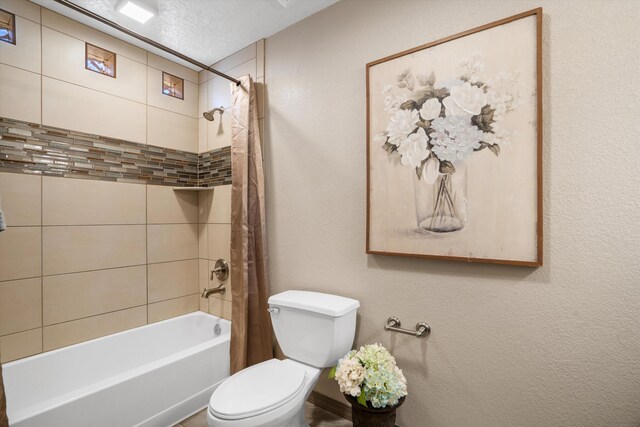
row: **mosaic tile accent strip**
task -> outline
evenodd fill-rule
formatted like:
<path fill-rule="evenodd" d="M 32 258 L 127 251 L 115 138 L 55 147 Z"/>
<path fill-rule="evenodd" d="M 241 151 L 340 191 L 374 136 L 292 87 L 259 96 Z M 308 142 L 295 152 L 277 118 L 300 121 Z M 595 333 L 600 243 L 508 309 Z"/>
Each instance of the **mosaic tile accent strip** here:
<path fill-rule="evenodd" d="M 192 153 L 153 146 L 25 122 L 0 117 L 0 171 L 18 173 L 146 184 L 176 186 L 203 186 L 221 185 L 231 180 L 229 147 L 199 155 Z M 202 181 L 199 178 L 199 162 L 206 166 Z"/>
<path fill-rule="evenodd" d="M 229 146 L 201 154 L 199 157 L 198 171 L 199 185 L 205 187 L 209 187 L 221 185 L 231 184 L 232 180 L 231 169 L 231 147 Z"/>

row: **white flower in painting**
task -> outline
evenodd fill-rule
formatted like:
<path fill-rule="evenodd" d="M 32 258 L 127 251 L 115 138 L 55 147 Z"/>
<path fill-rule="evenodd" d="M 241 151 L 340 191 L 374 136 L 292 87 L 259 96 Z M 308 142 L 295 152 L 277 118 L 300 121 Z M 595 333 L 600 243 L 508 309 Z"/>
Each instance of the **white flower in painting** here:
<path fill-rule="evenodd" d="M 446 109 L 446 115 L 449 116 L 476 115 L 480 114 L 481 110 L 487 103 L 487 97 L 483 90 L 466 82 L 459 86 L 453 86 L 450 91 L 450 96 L 443 99 L 443 103 Z"/>
<path fill-rule="evenodd" d="M 520 88 L 518 82 L 518 73 L 499 72 L 495 78 L 487 82 L 488 89 L 487 92 L 487 102 L 495 111 L 494 116 L 500 117 L 519 106 L 523 100 L 520 93 Z"/>
<path fill-rule="evenodd" d="M 420 110 L 420 115 L 424 121 L 428 121 L 432 120 L 439 116 L 441 111 L 441 104 L 437 98 L 431 98 L 426 101 L 422 106 Z"/>
<path fill-rule="evenodd" d="M 390 93 L 393 87 L 391 84 L 388 84 L 384 86 L 382 92 L 384 94 L 386 94 Z"/>
<path fill-rule="evenodd" d="M 432 126 L 435 131 L 431 135 L 431 141 L 433 145 L 432 151 L 442 161 L 449 161 L 453 163 L 466 158 L 472 153 L 474 149 L 479 148 L 480 144 L 485 134 L 475 126 L 471 125 L 470 120 L 468 116 L 450 116 L 443 118 L 437 118 L 432 122 Z"/>
<path fill-rule="evenodd" d="M 411 134 L 402 142 L 398 148 L 398 151 L 401 155 L 401 163 L 404 165 L 409 165 L 416 168 L 421 166 L 421 162 L 428 157 L 429 153 L 427 146 L 428 142 L 428 138 L 424 129 L 420 127 L 417 132 Z"/>
<path fill-rule="evenodd" d="M 397 110 L 391 118 L 386 130 L 389 137 L 389 142 L 397 146 L 401 144 L 409 134 L 415 130 L 419 117 L 417 110 Z"/>
<path fill-rule="evenodd" d="M 517 131 L 511 131 L 503 128 L 500 122 L 495 122 L 492 126 L 492 133 L 484 133 L 482 140 L 483 141 L 491 145 L 495 144 L 499 144 L 501 146 L 510 144 L 513 138 L 517 135 Z"/>
<path fill-rule="evenodd" d="M 463 58 L 457 63 L 463 70 L 463 76 L 465 77 L 472 83 L 478 82 L 480 79 L 480 74 L 484 70 L 485 66 L 483 57 L 480 52 L 476 52 L 469 58 Z"/>
<path fill-rule="evenodd" d="M 386 113 L 390 114 L 395 112 L 399 108 L 401 104 L 407 100 L 407 96 L 403 94 L 396 96 L 389 92 L 384 98 L 383 102 L 384 104 L 384 109 Z"/>

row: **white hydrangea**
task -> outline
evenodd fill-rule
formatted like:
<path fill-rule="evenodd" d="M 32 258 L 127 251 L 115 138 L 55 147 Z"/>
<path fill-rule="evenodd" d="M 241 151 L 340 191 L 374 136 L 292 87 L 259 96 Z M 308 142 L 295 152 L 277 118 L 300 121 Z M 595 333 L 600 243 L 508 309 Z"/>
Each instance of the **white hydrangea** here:
<path fill-rule="evenodd" d="M 469 117 L 459 116 L 451 116 L 443 118 L 437 118 L 432 122 L 432 126 L 435 131 L 431 135 L 431 140 L 434 145 L 432 149 L 433 153 L 442 161 L 449 161 L 453 163 L 466 158 L 472 153 L 474 149 L 479 148 L 480 142 L 483 138 L 485 134 L 475 126 L 471 125 Z"/>
<path fill-rule="evenodd" d="M 356 397 L 361 394 L 361 385 L 364 380 L 366 371 L 358 359 L 354 357 L 356 352 L 352 351 L 339 361 L 336 369 L 335 378 L 339 385 L 341 392 Z"/>

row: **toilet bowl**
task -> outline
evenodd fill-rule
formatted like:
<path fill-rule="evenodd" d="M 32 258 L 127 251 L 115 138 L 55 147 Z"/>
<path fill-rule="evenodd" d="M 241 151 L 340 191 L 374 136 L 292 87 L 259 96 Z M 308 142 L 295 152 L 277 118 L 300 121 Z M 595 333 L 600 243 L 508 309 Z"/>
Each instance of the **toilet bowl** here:
<path fill-rule="evenodd" d="M 318 380 L 323 368 L 335 365 L 340 357 L 350 350 L 354 340 L 358 301 L 343 297 L 321 293 L 301 291 L 288 291 L 269 298 L 269 309 L 276 337 L 284 354 L 289 358 L 284 360 L 272 359 L 247 368 L 226 379 L 214 392 L 209 403 L 207 419 L 209 427 L 298 427 L 307 426 L 304 416 L 304 404 Z"/>

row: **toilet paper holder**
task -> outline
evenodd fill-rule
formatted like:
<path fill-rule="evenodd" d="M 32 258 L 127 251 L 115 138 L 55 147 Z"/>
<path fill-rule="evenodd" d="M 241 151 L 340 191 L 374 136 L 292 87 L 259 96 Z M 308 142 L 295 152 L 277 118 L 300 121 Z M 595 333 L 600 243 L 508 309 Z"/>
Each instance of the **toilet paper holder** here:
<path fill-rule="evenodd" d="M 384 327 L 385 330 L 390 331 L 411 335 L 417 338 L 425 338 L 430 334 L 431 330 L 430 326 L 424 322 L 420 322 L 416 324 L 415 330 L 407 329 L 401 327 L 401 322 L 399 318 L 395 316 L 392 316 L 387 319 L 387 321 Z"/>

